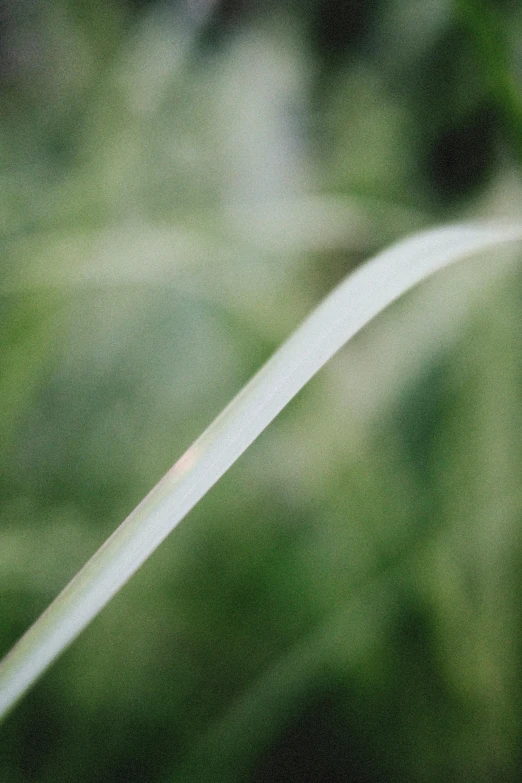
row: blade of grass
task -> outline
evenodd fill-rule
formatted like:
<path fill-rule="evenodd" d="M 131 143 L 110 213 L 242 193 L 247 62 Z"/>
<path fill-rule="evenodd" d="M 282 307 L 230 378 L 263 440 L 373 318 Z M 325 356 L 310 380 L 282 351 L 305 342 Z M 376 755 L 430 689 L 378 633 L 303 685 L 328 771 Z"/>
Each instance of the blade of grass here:
<path fill-rule="evenodd" d="M 408 238 L 380 254 L 353 273 L 330 294 L 260 370 L 94 555 L 13 648 L 0 665 L 0 716 L 5 715 L 29 687 L 100 611 L 174 528 L 317 371 L 362 327 L 405 292 L 437 271 L 463 258 L 503 243 L 522 240 L 522 226 L 484 226 L 462 225 L 435 229 Z"/>

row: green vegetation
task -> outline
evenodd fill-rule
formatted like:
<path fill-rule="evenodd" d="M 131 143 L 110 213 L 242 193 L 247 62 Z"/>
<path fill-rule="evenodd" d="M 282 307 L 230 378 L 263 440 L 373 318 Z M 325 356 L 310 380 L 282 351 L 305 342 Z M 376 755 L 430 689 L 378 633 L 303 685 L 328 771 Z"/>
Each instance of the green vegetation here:
<path fill-rule="evenodd" d="M 522 198 L 517 161 L 521 142 L 515 54 L 522 42 L 521 11 L 507 3 L 416 4 L 408 0 L 373 3 L 233 4 L 78 4 L 60 1 L 6 5 L 1 51 L 3 112 L 0 124 L 3 265 L 1 273 L 0 643 L 5 653 L 102 542 L 329 289 L 360 262 L 404 235 L 444 220 L 519 219 Z M 359 335 L 308 385 L 10 715 L 1 728 L 1 781 L 262 781 L 518 780 L 522 723 L 520 710 L 521 448 L 520 266 L 512 248 L 459 264 L 400 300 Z"/>

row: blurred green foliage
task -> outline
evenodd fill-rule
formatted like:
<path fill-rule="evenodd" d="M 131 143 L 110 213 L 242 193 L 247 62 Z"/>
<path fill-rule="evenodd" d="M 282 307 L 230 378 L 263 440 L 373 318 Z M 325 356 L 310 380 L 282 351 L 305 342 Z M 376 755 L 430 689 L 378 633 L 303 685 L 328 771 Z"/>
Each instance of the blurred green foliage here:
<path fill-rule="evenodd" d="M 362 260 L 404 234 L 442 219 L 519 216 L 522 200 L 516 96 L 501 87 L 520 84 L 521 10 L 516 2 L 417 3 L 412 0 L 272 2 L 124 2 L 5 0 L 0 5 L 0 244 L 0 401 L 0 646 L 6 652 L 73 574 L 324 293 Z M 246 781 L 518 781 L 521 758 L 521 439 L 520 272 L 507 254 L 501 263 L 488 259 L 464 264 L 404 298 L 354 341 L 298 397 L 9 717 L 1 729 L 0 777 L 3 783 Z"/>

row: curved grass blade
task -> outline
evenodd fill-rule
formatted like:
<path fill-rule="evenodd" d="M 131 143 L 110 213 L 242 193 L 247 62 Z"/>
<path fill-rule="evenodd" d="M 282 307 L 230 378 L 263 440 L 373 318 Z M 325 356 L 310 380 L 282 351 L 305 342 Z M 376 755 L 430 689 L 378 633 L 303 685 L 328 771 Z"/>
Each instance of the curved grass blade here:
<path fill-rule="evenodd" d="M 459 225 L 436 229 L 413 236 L 381 253 L 354 272 L 329 295 L 249 382 L 86 564 L 25 634 L 0 664 L 0 716 L 5 715 L 23 694 L 120 589 L 173 529 L 318 370 L 355 334 L 373 318 L 405 292 L 437 271 L 461 259 L 504 243 L 522 240 L 522 226 Z"/>

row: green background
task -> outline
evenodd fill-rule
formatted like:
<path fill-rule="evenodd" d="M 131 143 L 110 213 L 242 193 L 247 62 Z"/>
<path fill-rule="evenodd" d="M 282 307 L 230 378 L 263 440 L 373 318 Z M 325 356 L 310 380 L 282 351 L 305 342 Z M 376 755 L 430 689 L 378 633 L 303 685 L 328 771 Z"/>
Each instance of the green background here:
<path fill-rule="evenodd" d="M 363 260 L 406 234 L 446 221 L 520 217 L 522 10 L 517 2 L 374 0 L 283 2 L 126 2 L 3 0 L 0 10 L 0 651 L 5 652 L 135 505 L 326 292 Z M 503 252 L 460 264 L 393 305 L 322 370 L 26 697 L 0 728 L 1 783 L 133 783 L 327 781 L 519 781 L 522 722 L 521 548 L 522 274 L 515 255 Z"/>

